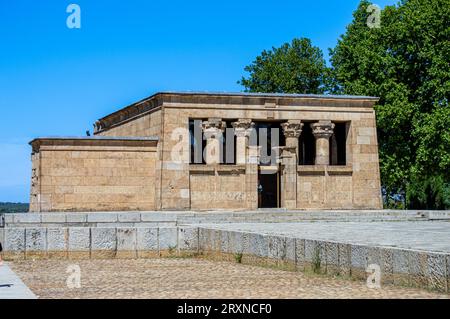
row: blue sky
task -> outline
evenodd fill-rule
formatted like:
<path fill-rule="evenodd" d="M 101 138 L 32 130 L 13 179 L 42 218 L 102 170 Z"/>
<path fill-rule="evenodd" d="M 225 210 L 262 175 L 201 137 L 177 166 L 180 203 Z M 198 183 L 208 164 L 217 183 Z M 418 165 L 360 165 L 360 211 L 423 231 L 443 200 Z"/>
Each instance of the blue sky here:
<path fill-rule="evenodd" d="M 42 0 L 38 1 L 18 0 L 0 0 L 0 108 L 2 115 L 0 130 L 0 201 L 15 201 L 28 202 L 30 171 L 30 148 L 27 144 L 32 138 L 42 136 L 69 136 L 84 135 L 97 119 L 157 91 L 169 90 L 224 91 L 242 91 L 237 82 L 244 73 L 243 69 L 263 50 L 289 42 L 295 37 L 308 37 L 328 55 L 328 48 L 333 47 L 351 19 L 359 0 L 269 1 L 260 0 L 188 1 L 136 0 L 132 1 Z M 66 6 L 76 2 L 81 8 L 81 29 L 69 29 L 66 25 Z M 395 4 L 395 0 L 375 0 L 380 7 Z"/>

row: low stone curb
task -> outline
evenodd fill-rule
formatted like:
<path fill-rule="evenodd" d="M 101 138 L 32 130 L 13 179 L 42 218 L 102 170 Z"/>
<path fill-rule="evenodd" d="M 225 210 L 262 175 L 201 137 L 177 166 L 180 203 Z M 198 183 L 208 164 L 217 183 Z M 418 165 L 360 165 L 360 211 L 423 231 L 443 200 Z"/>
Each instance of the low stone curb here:
<path fill-rule="evenodd" d="M 251 222 L 294 222 L 315 220 L 326 221 L 381 221 L 450 220 L 450 211 L 410 211 L 388 210 L 325 211 L 289 211 L 285 210 L 275 211 L 216 211 L 194 212 L 163 212 L 159 211 L 149 212 L 79 212 L 69 213 L 65 212 L 57 213 L 25 213 L 5 214 L 5 227 L 160 227 L 177 226 L 187 224 L 218 223 Z"/>
<path fill-rule="evenodd" d="M 174 227 L 70 227 L 10 228 L 0 229 L 0 239 L 4 246 L 4 259 L 63 258 L 77 259 L 90 258 L 146 258 L 202 254 L 216 258 L 263 266 L 274 266 L 279 268 L 320 273 L 354 278 L 360 280 L 366 280 L 368 276 L 366 270 L 369 265 L 376 264 L 381 268 L 381 283 L 424 288 L 449 293 L 450 281 L 450 254 L 385 247 L 381 247 L 272 235 L 248 232 L 234 231 L 188 226 Z"/>

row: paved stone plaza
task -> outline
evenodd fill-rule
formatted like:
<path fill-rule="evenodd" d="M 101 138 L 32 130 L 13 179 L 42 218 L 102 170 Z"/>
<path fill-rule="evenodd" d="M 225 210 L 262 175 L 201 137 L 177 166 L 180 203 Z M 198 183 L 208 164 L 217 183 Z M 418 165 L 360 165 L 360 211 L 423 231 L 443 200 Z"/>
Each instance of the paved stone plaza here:
<path fill-rule="evenodd" d="M 236 231 L 242 231 L 254 233 L 281 235 L 298 238 L 348 243 L 373 246 L 394 247 L 418 250 L 449 253 L 450 251 L 450 221 L 410 221 L 404 222 L 401 221 L 397 222 L 312 222 L 290 223 L 240 223 L 218 224 L 202 224 L 202 227 L 213 228 Z"/>
<path fill-rule="evenodd" d="M 33 261 L 29 260 L 10 263 L 11 267 L 39 298 L 48 299 L 71 298 L 175 298 L 179 299 L 190 298 L 205 298 L 209 299 L 228 298 L 374 298 L 449 298 L 449 295 L 434 293 L 418 289 L 388 286 L 382 286 L 382 289 L 368 289 L 364 283 L 354 281 L 245 265 L 228 262 L 221 262 L 198 259 L 167 258 L 166 259 L 116 260 L 91 260 L 69 261 L 47 260 Z M 67 265 L 78 264 L 81 269 L 81 289 L 68 289 L 66 283 L 67 275 Z"/>

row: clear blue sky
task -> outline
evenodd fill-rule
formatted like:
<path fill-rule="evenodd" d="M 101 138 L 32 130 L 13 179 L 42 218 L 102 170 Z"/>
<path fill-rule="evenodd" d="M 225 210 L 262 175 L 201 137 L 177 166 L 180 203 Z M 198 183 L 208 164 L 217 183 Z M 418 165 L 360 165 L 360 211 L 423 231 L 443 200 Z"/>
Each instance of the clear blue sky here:
<path fill-rule="evenodd" d="M 259 0 L 189 1 L 136 0 L 132 1 L 96 0 L 42 0 L 38 1 L 18 0 L 0 0 L 0 107 L 2 114 L 0 130 L 0 201 L 15 201 L 28 202 L 30 177 L 30 148 L 27 143 L 34 137 L 59 135 L 66 136 L 83 135 L 97 119 L 157 91 L 167 90 L 228 91 L 242 91 L 237 82 L 243 74 L 243 70 L 261 51 L 290 41 L 295 37 L 308 37 L 328 55 L 328 48 L 333 47 L 351 19 L 359 0 L 269 1 Z M 68 29 L 66 25 L 66 8 L 71 2 L 81 6 L 81 30 Z M 396 3 L 396 0 L 374 0 L 381 7 Z"/>

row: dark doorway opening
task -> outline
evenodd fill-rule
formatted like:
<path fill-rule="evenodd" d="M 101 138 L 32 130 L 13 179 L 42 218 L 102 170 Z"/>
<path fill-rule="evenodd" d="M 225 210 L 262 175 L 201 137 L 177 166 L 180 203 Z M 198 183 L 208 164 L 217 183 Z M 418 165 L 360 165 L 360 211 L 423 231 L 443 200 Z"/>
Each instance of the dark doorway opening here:
<path fill-rule="evenodd" d="M 258 175 L 258 208 L 278 208 L 280 199 L 279 184 L 280 186 L 279 173 L 277 172 L 269 173 L 260 171 Z"/>

